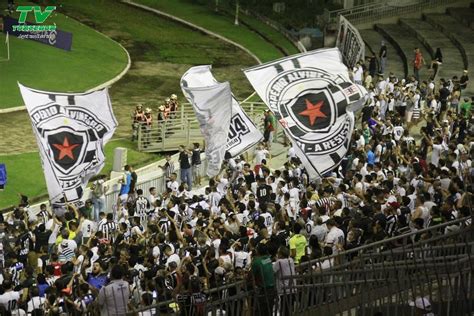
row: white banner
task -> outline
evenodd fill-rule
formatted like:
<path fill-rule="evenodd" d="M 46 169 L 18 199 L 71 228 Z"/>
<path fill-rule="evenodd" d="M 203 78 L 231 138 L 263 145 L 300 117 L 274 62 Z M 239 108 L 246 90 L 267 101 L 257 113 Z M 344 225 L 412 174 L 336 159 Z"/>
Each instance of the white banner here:
<path fill-rule="evenodd" d="M 335 168 L 346 154 L 350 143 L 351 136 L 354 126 L 354 116 L 352 112 L 362 108 L 366 100 L 367 91 L 361 86 L 355 84 L 350 81 L 347 67 L 342 63 L 340 51 L 336 48 L 318 50 L 291 56 L 244 70 L 247 77 L 257 93 L 275 115 L 277 119 L 284 128 L 287 135 L 291 138 L 297 154 L 304 164 L 311 178 L 319 177 Z"/>
<path fill-rule="evenodd" d="M 219 172 L 224 158 L 231 119 L 232 117 L 232 96 L 229 83 L 227 82 L 222 83 L 216 82 L 210 71 L 210 66 L 198 66 L 190 68 L 181 78 L 181 86 L 183 93 L 187 99 L 193 106 L 202 133 L 206 142 L 205 150 L 208 161 L 207 175 L 210 177 L 216 176 Z"/>
<path fill-rule="evenodd" d="M 345 18 L 340 14 L 339 19 L 338 35 L 336 41 L 336 47 L 341 51 L 343 58 L 345 64 L 352 69 L 357 62 L 365 59 L 365 44 L 357 29 Z"/>
<path fill-rule="evenodd" d="M 62 206 L 66 202 L 79 204 L 85 188 L 90 178 L 100 172 L 105 163 L 104 146 L 111 138 L 117 126 L 117 122 L 113 114 L 110 100 L 107 89 L 87 93 L 71 94 L 41 91 L 28 88 L 19 83 L 20 90 L 31 120 L 33 129 L 38 145 L 51 204 L 55 206 Z"/>

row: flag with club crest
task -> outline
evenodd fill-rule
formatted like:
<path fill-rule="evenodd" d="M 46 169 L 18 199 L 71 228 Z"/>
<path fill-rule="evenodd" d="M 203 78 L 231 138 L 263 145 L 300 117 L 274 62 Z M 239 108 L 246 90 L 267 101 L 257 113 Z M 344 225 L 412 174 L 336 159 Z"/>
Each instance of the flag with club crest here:
<path fill-rule="evenodd" d="M 111 138 L 117 126 L 117 122 L 113 113 L 111 103 L 107 89 L 86 93 L 73 94 L 42 91 L 29 88 L 19 84 L 20 90 L 29 115 L 34 133 L 36 137 L 51 204 L 55 206 L 63 206 L 66 202 L 81 205 L 81 199 L 86 186 L 90 178 L 100 172 L 105 163 L 104 146 Z"/>
<path fill-rule="evenodd" d="M 367 92 L 364 87 L 351 82 L 347 67 L 343 64 L 340 51 L 336 48 L 318 50 L 286 57 L 278 60 L 244 70 L 245 74 L 257 93 L 275 115 L 287 135 L 291 139 L 297 155 L 305 166 L 310 178 L 318 178 L 337 167 L 348 150 L 354 125 L 354 113 L 364 105 L 367 97 Z"/>

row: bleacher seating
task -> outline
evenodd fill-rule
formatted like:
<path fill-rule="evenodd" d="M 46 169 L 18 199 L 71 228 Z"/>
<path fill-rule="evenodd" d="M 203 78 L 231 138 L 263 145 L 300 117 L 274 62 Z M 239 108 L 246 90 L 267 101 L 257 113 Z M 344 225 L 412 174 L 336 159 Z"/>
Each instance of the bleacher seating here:
<path fill-rule="evenodd" d="M 387 71 L 399 75 L 409 75 L 413 74 L 412 63 L 414 56 L 413 49 L 419 47 L 425 59 L 427 66 L 431 63 L 437 48 L 441 48 L 443 56 L 443 64 L 440 68 L 437 78 L 451 78 L 455 76 L 461 77 L 463 69 L 467 69 L 474 64 L 474 2 L 468 7 L 447 8 L 445 13 L 427 13 L 418 18 L 402 18 L 395 24 L 375 24 L 373 29 L 359 31 L 367 45 L 367 54 L 375 53 L 377 56 L 381 40 L 387 41 L 389 54 Z M 474 95 L 474 83 L 472 79 L 467 90 L 467 94 Z M 423 80 L 427 79 L 430 73 L 425 67 L 420 75 Z M 474 73 L 470 70 L 470 76 L 474 77 Z"/>
<path fill-rule="evenodd" d="M 410 34 L 414 34 L 429 52 L 431 56 L 434 56 L 436 49 L 440 47 L 443 57 L 443 63 L 436 78 L 451 78 L 456 75 L 459 77 L 464 66 L 461 54 L 459 50 L 447 36 L 438 30 L 434 29 L 429 23 L 420 19 L 404 19 L 400 19 L 400 24 L 406 29 L 410 30 Z M 425 57 L 425 59 L 429 60 Z"/>
<path fill-rule="evenodd" d="M 405 55 L 405 58 L 401 57 L 407 61 L 408 74 L 411 75 L 413 74 L 412 66 L 412 62 L 414 58 L 414 50 L 417 46 L 421 51 L 427 63 L 431 63 L 431 56 L 421 42 L 412 34 L 405 28 L 398 24 L 376 24 L 376 29 L 380 32 L 393 44 L 400 49 L 399 54 Z M 422 79 L 427 79 L 428 75 L 428 71 L 424 71 L 420 73 Z"/>
<path fill-rule="evenodd" d="M 387 47 L 387 55 L 388 53 L 387 62 L 387 67 L 386 74 L 393 73 L 397 76 L 403 77 L 407 75 L 404 72 L 404 62 L 398 54 L 395 48 L 391 43 L 384 39 L 382 35 L 376 31 L 371 29 L 361 30 L 360 33 L 364 40 L 366 45 L 366 55 L 373 52 L 377 57 L 381 46 L 381 42 L 384 41 Z"/>

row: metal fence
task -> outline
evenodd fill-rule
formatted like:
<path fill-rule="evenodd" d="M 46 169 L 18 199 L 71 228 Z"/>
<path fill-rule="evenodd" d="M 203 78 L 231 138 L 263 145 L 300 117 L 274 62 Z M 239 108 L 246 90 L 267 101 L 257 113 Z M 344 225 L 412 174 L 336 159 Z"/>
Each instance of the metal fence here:
<path fill-rule="evenodd" d="M 474 298 L 473 257 L 474 245 L 472 223 L 472 216 L 406 234 L 364 246 L 328 257 L 300 264 L 297 268 L 297 273 L 280 279 L 287 282 L 277 293 L 273 290 L 255 288 L 247 279 L 206 291 L 207 301 L 201 315 L 378 315 L 415 315 L 415 309 L 409 306 L 409 302 L 427 298 L 435 315 L 470 315 L 474 310 Z M 136 315 L 143 311 L 152 309 L 156 315 L 177 315 L 189 315 L 196 310 L 196 306 L 191 304 L 178 304 L 173 301 L 164 301 L 156 305 L 132 309 L 128 315 Z"/>
<path fill-rule="evenodd" d="M 363 23 L 374 22 L 375 20 L 387 17 L 401 16 L 435 8 L 441 5 L 452 4 L 454 0 L 420 0 L 418 1 L 387 1 L 357 6 L 350 9 L 346 9 L 331 11 L 326 10 L 324 13 L 324 20 L 328 23 L 336 23 L 338 15 L 342 15 L 353 23 Z"/>
<path fill-rule="evenodd" d="M 170 114 L 168 118 L 160 121 L 156 120 L 149 126 L 142 125 L 138 130 L 138 150 L 150 152 L 177 150 L 179 145 L 189 146 L 195 142 L 203 143 L 203 138 L 194 112 L 190 103 L 186 103 L 181 106 L 179 111 Z M 262 127 L 262 111 L 266 108 L 263 102 L 242 102 L 240 105 L 248 116 L 260 127 Z"/>

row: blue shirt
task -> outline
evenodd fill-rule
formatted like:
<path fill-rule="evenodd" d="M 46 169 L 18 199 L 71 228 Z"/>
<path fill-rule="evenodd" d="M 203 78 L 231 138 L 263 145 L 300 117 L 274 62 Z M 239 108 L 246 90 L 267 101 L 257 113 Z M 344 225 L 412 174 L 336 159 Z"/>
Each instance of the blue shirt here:
<path fill-rule="evenodd" d="M 92 286 L 98 289 L 101 289 L 107 282 L 107 274 L 100 274 L 96 276 L 92 275 L 94 274 L 89 273 L 88 275 L 87 282 Z"/>
<path fill-rule="evenodd" d="M 38 284 L 37 286 L 39 290 L 39 296 L 41 297 L 45 297 L 45 292 L 49 287 L 49 285 L 47 284 Z"/>
<path fill-rule="evenodd" d="M 371 150 L 369 150 L 367 154 L 367 162 L 368 164 L 372 164 L 372 166 L 375 162 L 375 155 L 373 151 Z"/>
<path fill-rule="evenodd" d="M 130 190 L 131 178 L 131 173 L 127 172 L 126 175 L 126 179 L 125 183 L 122 184 L 120 191 L 120 195 L 127 194 L 128 194 Z"/>

